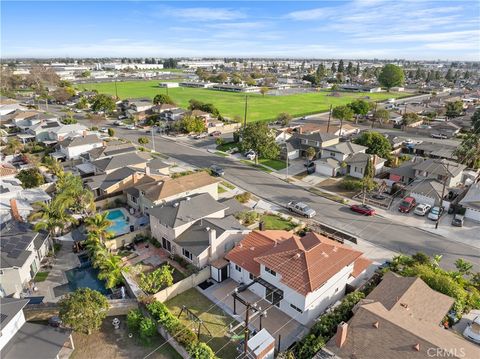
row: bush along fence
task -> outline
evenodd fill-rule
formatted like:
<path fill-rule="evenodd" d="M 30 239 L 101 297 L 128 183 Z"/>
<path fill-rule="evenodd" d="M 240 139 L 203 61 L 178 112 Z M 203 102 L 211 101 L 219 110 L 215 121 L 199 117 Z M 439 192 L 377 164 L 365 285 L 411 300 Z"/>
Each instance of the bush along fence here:
<path fill-rule="evenodd" d="M 145 305 L 150 315 L 158 324 L 158 332 L 184 357 L 190 357 L 196 359 L 212 359 L 216 358 L 212 349 L 205 343 L 199 341 L 195 333 L 185 325 L 180 322 L 178 318 L 173 315 L 163 303 L 156 300 Z M 128 315 L 137 317 L 140 311 L 135 311 L 136 314 Z M 144 319 L 137 320 L 134 323 L 140 323 Z M 141 327 L 139 325 L 140 337 L 142 337 Z"/>
<path fill-rule="evenodd" d="M 341 322 L 347 322 L 353 315 L 352 311 L 354 307 L 361 299 L 365 298 L 365 294 L 359 291 L 355 291 L 345 296 L 341 303 L 330 312 L 319 317 L 317 321 L 310 330 L 309 334 L 296 344 L 291 353 L 295 359 L 308 359 L 313 358 L 318 351 L 323 348 L 328 341 L 335 335 L 337 327 Z"/>

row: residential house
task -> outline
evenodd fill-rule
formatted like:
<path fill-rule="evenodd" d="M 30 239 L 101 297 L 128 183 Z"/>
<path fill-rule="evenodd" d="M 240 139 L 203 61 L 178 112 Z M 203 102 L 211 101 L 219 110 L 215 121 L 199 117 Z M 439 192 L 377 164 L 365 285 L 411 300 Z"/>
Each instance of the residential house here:
<path fill-rule="evenodd" d="M 172 110 L 179 109 L 179 107 L 178 105 L 170 104 L 157 104 L 159 105 L 154 105 L 151 109 L 152 113 L 156 114 L 160 114 L 166 111 Z"/>
<path fill-rule="evenodd" d="M 151 100 L 147 98 L 142 98 L 138 99 L 131 99 L 123 101 L 121 105 L 126 116 L 132 118 L 136 116 L 141 120 L 145 118 L 148 115 L 152 113 L 153 104 Z"/>
<path fill-rule="evenodd" d="M 414 181 L 416 176 L 415 171 L 413 168 L 417 163 L 418 158 L 414 158 L 410 160 L 403 162 L 400 166 L 388 169 L 389 176 L 389 180 L 393 182 L 391 183 L 398 182 L 407 185 Z"/>
<path fill-rule="evenodd" d="M 13 219 L 2 223 L 0 227 L 0 234 L 2 239 L 0 243 L 1 252 L 0 275 L 0 292 L 5 296 L 18 296 L 39 271 L 41 261 L 45 258 L 50 249 L 49 237 L 48 233 L 43 231 L 37 232 L 28 224 L 20 221 L 21 219 L 15 206 L 11 208 Z"/>
<path fill-rule="evenodd" d="M 143 213 L 149 213 L 149 210 L 155 206 L 174 201 L 180 198 L 202 193 L 208 193 L 214 200 L 218 199 L 218 180 L 203 171 L 175 178 L 167 178 L 154 182 L 142 184 L 135 186 L 125 190 L 127 197 L 127 202 L 130 207 L 140 210 Z"/>
<path fill-rule="evenodd" d="M 451 204 L 447 200 L 448 188 L 446 188 L 443 203 L 442 201 L 443 183 L 436 179 L 430 178 L 425 178 L 423 179 L 417 179 L 415 180 L 405 187 L 405 190 L 408 195 L 416 199 L 417 203 L 421 203 L 428 204 L 432 206 L 439 206 L 441 202 L 442 204 L 447 210 Z"/>
<path fill-rule="evenodd" d="M 71 330 L 32 322 L 27 322 L 23 310 L 25 306 L 29 303 L 29 299 L 4 298 L 0 298 L 0 306 L 2 311 L 1 318 L 0 347 L 0 356 L 4 359 L 33 359 L 40 358 L 49 359 L 68 358 L 73 351 L 74 347 Z"/>
<path fill-rule="evenodd" d="M 104 158 L 125 154 L 126 153 L 137 152 L 136 147 L 132 143 L 117 141 L 111 141 L 109 142 L 104 142 L 102 146 L 94 148 L 82 154 L 81 157 L 86 161 L 90 162 Z"/>
<path fill-rule="evenodd" d="M 90 135 L 81 136 L 73 137 L 69 137 L 59 142 L 57 146 L 59 150 L 51 155 L 55 158 L 78 159 L 80 155 L 91 150 L 91 149 L 103 146 L 103 141 L 96 135 L 92 134 Z"/>
<path fill-rule="evenodd" d="M 50 141 L 51 139 L 50 133 L 53 130 L 61 127 L 61 123 L 54 121 L 50 122 L 41 122 L 35 125 L 34 125 L 27 129 L 27 132 L 35 137 L 35 141 L 38 142 Z"/>
<path fill-rule="evenodd" d="M 454 187 L 462 183 L 463 177 L 463 173 L 466 167 L 465 165 L 461 164 L 451 161 L 443 159 L 427 159 L 416 164 L 412 167 L 415 171 L 415 177 L 418 179 L 422 179 L 431 178 L 436 179 L 441 182 L 445 182 L 447 187 Z"/>
<path fill-rule="evenodd" d="M 238 242 L 249 230 L 241 225 L 233 216 L 225 216 L 226 206 L 218 202 L 207 192 L 189 197 L 182 198 L 177 201 L 150 209 L 150 224 L 152 236 L 160 243 L 162 247 L 171 253 L 182 256 L 198 268 L 202 268 L 210 262 L 220 258 Z"/>
<path fill-rule="evenodd" d="M 366 153 L 367 147 L 356 144 L 349 141 L 344 142 L 340 142 L 334 145 L 323 148 L 321 154 L 321 158 L 332 158 L 340 162 L 340 163 L 346 160 L 346 158 L 353 155 L 357 153 Z"/>
<path fill-rule="evenodd" d="M 322 149 L 339 143 L 339 137 L 335 135 L 328 133 L 321 133 L 317 132 L 310 134 L 295 134 L 289 139 L 287 141 L 294 149 L 298 151 L 298 157 L 306 157 L 306 150 L 311 147 L 315 149 L 316 154 L 314 158 L 319 158 L 321 154 Z"/>
<path fill-rule="evenodd" d="M 355 286 L 365 279 L 366 270 L 372 262 L 363 257 L 361 252 L 327 238 L 314 232 L 310 232 L 302 238 L 290 232 L 281 230 L 268 230 L 266 231 L 254 231 L 244 237 L 225 257 L 230 263 L 230 277 L 237 282 L 247 285 L 251 291 L 275 305 L 281 310 L 304 325 L 309 325 L 330 306 L 344 296 L 347 285 Z"/>
<path fill-rule="evenodd" d="M 340 358 L 351 358 L 355 357 L 392 359 L 403 358 L 425 358 L 440 357 L 463 358 L 478 358 L 479 348 L 452 331 L 444 329 L 441 324 L 454 302 L 454 299 L 431 289 L 423 280 L 417 277 L 401 277 L 391 272 L 387 272 L 380 283 L 365 299 L 360 301 L 354 309 L 354 315 L 348 323 L 342 322 L 338 327 L 336 335 L 328 342 L 326 349 Z"/>
<path fill-rule="evenodd" d="M 154 158 L 156 159 L 153 159 L 147 164 L 146 171 L 147 174 L 158 175 L 168 176 L 170 173 L 170 165 L 164 162 L 159 158 Z"/>
<path fill-rule="evenodd" d="M 372 155 L 362 152 L 351 155 L 345 159 L 346 166 L 346 174 L 360 179 L 364 177 L 366 168 L 368 161 L 372 161 L 372 164 L 374 168 L 374 174 L 377 175 L 382 172 L 385 164 L 386 160 L 376 155 Z"/>
<path fill-rule="evenodd" d="M 48 130 L 49 136 L 48 140 L 52 142 L 56 142 L 61 141 L 70 137 L 86 136 L 88 133 L 88 127 L 81 124 L 61 124 L 59 127 L 55 126 Z"/>
<path fill-rule="evenodd" d="M 472 220 L 480 222 L 480 182 L 476 182 L 470 186 L 467 192 L 463 198 L 458 202 L 465 210 L 465 217 Z"/>
<path fill-rule="evenodd" d="M 130 152 L 99 159 L 90 163 L 94 168 L 94 174 L 107 174 L 121 168 L 127 167 L 131 167 L 140 170 L 145 170 L 148 162 L 151 158 L 149 154 L 144 152 Z"/>
<path fill-rule="evenodd" d="M 455 146 L 447 145 L 442 143 L 430 142 L 422 142 L 413 145 L 411 150 L 413 154 L 420 156 L 433 158 L 437 158 L 451 160 L 456 160 L 456 158 L 453 154 L 456 148 Z"/>
<path fill-rule="evenodd" d="M 171 121 L 173 122 L 182 119 L 187 111 L 183 109 L 179 108 L 175 108 L 177 109 L 173 109 L 164 111 L 160 114 L 160 118 L 166 121 Z"/>
<path fill-rule="evenodd" d="M 0 101 L 0 116 L 5 116 L 13 113 L 16 111 L 21 111 L 25 110 L 25 107 L 23 106 L 17 101 L 13 99 L 6 98 L 2 98 Z"/>

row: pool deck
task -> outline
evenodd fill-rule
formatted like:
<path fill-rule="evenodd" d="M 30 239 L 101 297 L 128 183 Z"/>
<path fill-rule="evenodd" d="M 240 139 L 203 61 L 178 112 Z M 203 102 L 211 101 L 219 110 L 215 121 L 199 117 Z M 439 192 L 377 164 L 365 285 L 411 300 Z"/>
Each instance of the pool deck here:
<path fill-rule="evenodd" d="M 40 296 L 44 296 L 44 302 L 58 302 L 68 290 L 66 291 L 62 289 L 69 284 L 65 272 L 79 266 L 80 262 L 78 258 L 78 254 L 72 252 L 71 246 L 72 242 L 64 242 L 61 250 L 56 255 L 53 261 L 53 268 L 49 272 L 47 279 L 42 282 L 35 283 L 34 286 L 37 287 L 37 291 L 33 291 L 31 295 Z M 39 271 L 44 271 L 41 267 Z"/>
<path fill-rule="evenodd" d="M 130 225 L 134 225 L 135 229 L 138 229 L 138 224 L 137 222 L 139 218 L 129 213 L 129 212 L 126 208 L 122 207 L 116 207 L 118 208 L 113 208 L 105 211 L 101 213 L 107 212 L 112 213 L 110 212 L 118 211 L 122 212 L 123 216 L 123 218 L 128 218 L 128 221 L 125 221 L 125 225 L 124 225 L 126 228 L 124 232 L 119 233 L 113 230 L 112 232 L 114 232 L 116 237 L 123 235 L 130 232 Z M 118 220 L 116 219 L 108 219 L 113 222 L 118 222 Z"/>

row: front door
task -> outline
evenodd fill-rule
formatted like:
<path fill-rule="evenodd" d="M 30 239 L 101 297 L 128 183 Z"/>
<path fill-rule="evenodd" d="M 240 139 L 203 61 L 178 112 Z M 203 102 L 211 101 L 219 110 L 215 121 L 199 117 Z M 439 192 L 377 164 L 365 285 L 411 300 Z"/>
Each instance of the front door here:
<path fill-rule="evenodd" d="M 266 294 L 265 299 L 269 302 L 277 306 L 278 307 L 280 306 L 280 302 L 283 298 L 282 294 L 277 292 L 278 291 L 273 290 L 270 288 L 266 288 Z"/>
<path fill-rule="evenodd" d="M 168 251 L 169 252 L 171 252 L 171 242 L 166 239 L 167 238 L 162 237 L 162 247 Z"/>
<path fill-rule="evenodd" d="M 226 266 L 222 268 L 220 272 L 220 282 L 221 282 L 227 279 L 228 277 L 228 266 Z"/>

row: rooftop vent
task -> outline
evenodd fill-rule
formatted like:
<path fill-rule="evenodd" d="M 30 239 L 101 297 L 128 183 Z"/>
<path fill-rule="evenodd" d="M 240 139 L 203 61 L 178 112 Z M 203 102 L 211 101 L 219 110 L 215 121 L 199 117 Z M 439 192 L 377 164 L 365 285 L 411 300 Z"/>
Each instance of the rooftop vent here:
<path fill-rule="evenodd" d="M 339 251 L 338 250 L 338 247 L 336 246 L 335 245 L 332 251 L 335 252 Z"/>
<path fill-rule="evenodd" d="M 409 309 L 408 304 L 404 303 L 400 303 L 400 305 L 404 308 L 408 310 Z"/>
<path fill-rule="evenodd" d="M 186 201 L 190 201 L 191 199 L 191 197 L 186 197 Z"/>
<path fill-rule="evenodd" d="M 299 259 L 301 255 L 300 253 L 296 253 L 294 256 L 295 259 Z"/>
<path fill-rule="evenodd" d="M 327 253 L 325 252 L 323 252 L 321 253 L 323 257 L 328 258 L 329 257 Z"/>
<path fill-rule="evenodd" d="M 379 326 L 379 322 L 377 321 L 376 321 L 373 323 L 373 327 L 377 328 L 377 330 Z"/>
<path fill-rule="evenodd" d="M 210 231 L 210 227 L 206 227 L 205 229 L 206 231 Z"/>
<path fill-rule="evenodd" d="M 177 203 L 176 201 L 173 205 L 173 207 L 178 207 L 179 205 L 178 201 Z"/>
<path fill-rule="evenodd" d="M 413 347 L 414 350 L 416 351 L 420 351 L 420 344 L 418 343 L 416 343 Z"/>
<path fill-rule="evenodd" d="M 255 250 L 255 247 L 251 246 L 253 247 L 250 247 L 250 250 L 253 251 Z"/>

